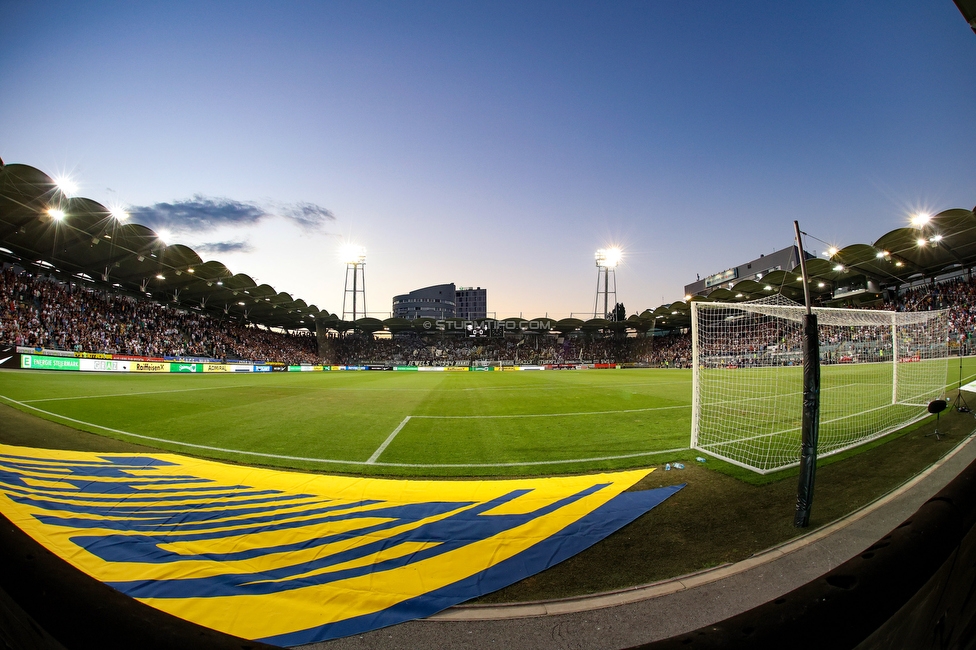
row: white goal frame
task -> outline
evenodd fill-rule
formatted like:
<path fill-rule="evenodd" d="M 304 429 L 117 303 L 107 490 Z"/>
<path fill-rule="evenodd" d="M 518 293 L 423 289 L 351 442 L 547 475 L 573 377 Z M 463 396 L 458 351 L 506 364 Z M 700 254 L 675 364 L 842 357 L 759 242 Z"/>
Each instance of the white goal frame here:
<path fill-rule="evenodd" d="M 764 475 L 800 464 L 802 397 L 802 321 L 806 308 L 780 296 L 744 303 L 692 302 L 693 383 L 691 448 Z M 928 416 L 928 402 L 944 395 L 948 368 L 948 311 L 902 312 L 856 309 L 816 308 L 820 341 L 821 371 L 819 456 L 829 456 L 875 440 Z"/>

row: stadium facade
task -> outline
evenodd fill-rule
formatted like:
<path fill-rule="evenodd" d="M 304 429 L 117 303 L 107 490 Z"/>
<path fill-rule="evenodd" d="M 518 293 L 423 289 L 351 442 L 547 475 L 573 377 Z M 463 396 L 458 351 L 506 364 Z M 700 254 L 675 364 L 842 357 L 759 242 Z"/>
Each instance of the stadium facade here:
<path fill-rule="evenodd" d="M 735 284 L 743 280 L 753 280 L 758 281 L 773 271 L 782 270 L 793 270 L 799 263 L 799 256 L 797 247 L 793 245 L 753 260 L 703 278 L 698 278 L 695 282 L 684 286 L 684 292 L 686 296 L 705 296 L 719 288 L 731 289 Z M 809 260 L 812 256 L 808 251 L 806 256 Z"/>
<path fill-rule="evenodd" d="M 470 287 L 458 287 L 456 291 L 456 316 L 466 320 L 487 319 L 487 290 L 479 287 L 474 288 Z"/>
<path fill-rule="evenodd" d="M 433 318 L 437 319 L 460 318 L 467 320 L 483 319 L 487 317 L 487 290 L 480 287 L 457 287 L 453 282 L 426 287 L 393 297 L 392 317 L 413 320 L 420 318 Z"/>
<path fill-rule="evenodd" d="M 456 288 L 454 283 L 434 285 L 412 291 L 406 294 L 398 295 L 393 298 L 393 317 L 412 320 L 419 318 L 431 318 L 440 319 L 453 318 L 457 315 Z"/>

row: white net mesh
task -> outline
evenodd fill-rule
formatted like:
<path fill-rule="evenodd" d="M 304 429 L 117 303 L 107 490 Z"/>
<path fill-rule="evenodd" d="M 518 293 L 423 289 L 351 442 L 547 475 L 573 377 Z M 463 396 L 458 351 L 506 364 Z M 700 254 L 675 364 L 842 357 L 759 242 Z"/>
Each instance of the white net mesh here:
<path fill-rule="evenodd" d="M 692 447 L 764 474 L 798 464 L 800 455 L 803 380 L 802 361 L 802 320 L 805 308 L 777 295 L 773 299 L 735 304 L 692 302 L 694 377 Z M 947 371 L 948 320 L 946 311 L 910 312 L 815 308 L 819 328 L 821 379 L 818 455 L 828 456 L 880 437 L 926 416 L 928 402 L 944 394 Z"/>

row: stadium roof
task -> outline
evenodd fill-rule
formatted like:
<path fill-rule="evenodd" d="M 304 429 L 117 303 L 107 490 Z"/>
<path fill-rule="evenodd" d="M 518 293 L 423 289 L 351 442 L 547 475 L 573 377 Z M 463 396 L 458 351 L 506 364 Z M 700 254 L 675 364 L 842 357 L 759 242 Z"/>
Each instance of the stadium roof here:
<path fill-rule="evenodd" d="M 976 267 L 976 216 L 972 210 L 950 209 L 928 218 L 919 218 L 912 226 L 895 229 L 883 235 L 872 244 L 853 244 L 832 252 L 828 258 L 814 258 L 806 261 L 812 297 L 830 299 L 836 289 L 859 277 L 872 281 L 879 287 L 898 287 L 920 280 Z M 758 281 L 747 279 L 715 289 L 706 296 L 694 296 L 691 301 L 744 302 L 779 293 L 799 303 L 804 301 L 801 270 L 798 265 L 795 269 L 773 271 Z M 645 312 L 640 316 L 651 313 L 658 329 L 680 329 L 690 327 L 690 302 L 680 301 Z"/>
<path fill-rule="evenodd" d="M 976 0 L 953 0 L 967 22 L 968 22 L 974 33 L 976 33 Z"/>
<path fill-rule="evenodd" d="M 219 261 L 203 261 L 195 251 L 183 245 L 166 243 L 151 229 L 118 218 L 106 207 L 90 199 L 65 195 L 51 178 L 35 168 L 20 164 L 4 165 L 0 160 L 0 258 L 39 268 L 65 278 L 72 277 L 98 285 L 146 295 L 160 302 L 175 302 L 185 308 L 192 308 L 286 330 L 313 329 L 314 318 L 321 310 L 265 284 L 259 286 L 246 274 L 233 274 Z"/>
<path fill-rule="evenodd" d="M 116 218 L 109 209 L 90 199 L 66 196 L 49 176 L 31 166 L 0 163 L 0 257 L 59 275 L 148 296 L 153 299 L 287 330 L 314 329 L 314 320 L 337 330 L 360 329 L 371 331 L 378 329 L 432 331 L 435 322 L 363 319 L 352 324 L 265 284 L 259 285 L 246 274 L 233 274 L 221 261 L 204 261 L 190 247 L 165 243 L 152 229 Z M 880 287 L 892 287 L 976 266 L 976 218 L 972 210 L 950 209 L 909 227 L 892 230 L 872 244 L 851 244 L 828 257 L 807 260 L 812 295 L 827 299 L 848 280 L 862 276 Z M 753 300 L 778 293 L 798 302 L 804 301 L 800 267 L 772 272 L 758 281 L 749 279 L 715 289 L 706 296 L 696 296 L 691 300 L 733 302 Z M 690 327 L 690 304 L 679 300 L 628 319 L 627 328 L 680 329 Z M 517 319 L 519 330 L 570 332 L 610 327 L 604 319 L 562 319 L 523 327 L 523 319 Z"/>

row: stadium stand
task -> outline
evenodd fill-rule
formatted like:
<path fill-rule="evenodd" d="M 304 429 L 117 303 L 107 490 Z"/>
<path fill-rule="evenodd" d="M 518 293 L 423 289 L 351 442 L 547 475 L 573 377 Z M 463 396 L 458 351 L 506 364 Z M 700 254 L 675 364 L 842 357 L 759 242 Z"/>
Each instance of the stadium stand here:
<path fill-rule="evenodd" d="M 373 339 L 363 336 L 348 336 L 338 339 L 334 346 L 339 364 L 452 365 L 467 365 L 471 363 L 497 363 L 556 365 L 569 365 L 583 363 L 634 363 L 654 366 L 685 367 L 690 361 L 690 337 L 675 332 L 655 340 L 647 337 L 627 338 L 604 337 L 576 338 L 532 335 L 524 337 L 517 335 L 492 338 L 459 338 L 448 335 L 409 336 L 390 339 Z"/>
<path fill-rule="evenodd" d="M 232 320 L 219 321 L 211 316 L 119 294 L 112 294 L 75 283 L 62 282 L 51 276 L 35 275 L 7 265 L 0 274 L 0 342 L 21 346 L 81 352 L 103 352 L 154 357 L 204 357 L 220 359 L 244 359 L 283 363 L 317 363 L 316 341 L 313 335 L 281 333 L 252 326 L 244 326 Z"/>

